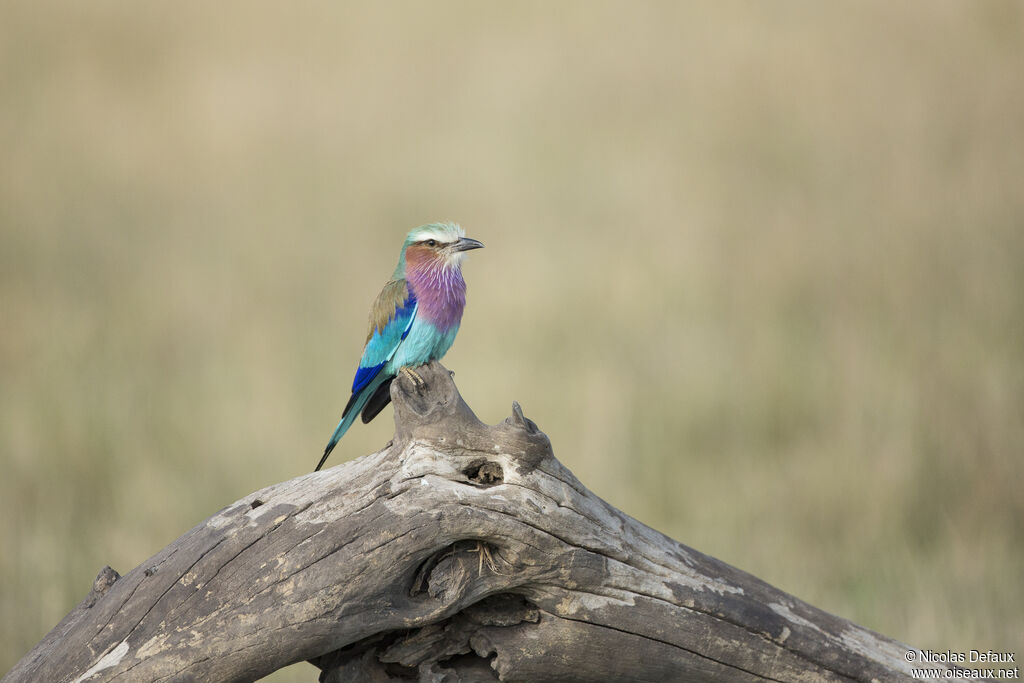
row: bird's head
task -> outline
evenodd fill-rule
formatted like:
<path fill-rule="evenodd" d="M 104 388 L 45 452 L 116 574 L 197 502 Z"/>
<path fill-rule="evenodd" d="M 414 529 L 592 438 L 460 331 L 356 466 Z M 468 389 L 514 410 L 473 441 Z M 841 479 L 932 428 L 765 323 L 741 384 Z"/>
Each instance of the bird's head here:
<path fill-rule="evenodd" d="M 398 269 L 404 272 L 406 263 L 420 267 L 435 267 L 458 268 L 466 251 L 482 248 L 483 244 L 475 239 L 467 238 L 462 228 L 455 223 L 433 223 L 415 228 L 406 236 Z"/>

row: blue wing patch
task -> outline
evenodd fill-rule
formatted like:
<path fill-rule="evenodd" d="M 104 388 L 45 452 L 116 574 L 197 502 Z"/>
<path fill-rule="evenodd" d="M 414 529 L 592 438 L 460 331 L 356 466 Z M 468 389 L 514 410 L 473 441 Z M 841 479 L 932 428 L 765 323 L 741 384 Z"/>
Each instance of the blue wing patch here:
<path fill-rule="evenodd" d="M 407 293 L 403 302 L 393 308 L 391 315 L 380 310 L 380 318 L 385 318 L 386 324 L 373 326 L 353 382 L 352 393 L 356 394 L 367 387 L 394 355 L 402 341 L 406 339 L 414 321 L 418 303 L 412 292 L 405 287 L 403 280 L 402 289 Z"/>
<path fill-rule="evenodd" d="M 409 333 L 417 306 L 417 301 L 415 295 L 410 291 L 409 297 L 403 306 L 397 309 L 395 315 L 395 320 L 407 318 L 408 321 L 401 335 L 401 340 L 405 339 Z"/>
<path fill-rule="evenodd" d="M 357 393 L 367 386 L 385 365 L 386 361 L 374 366 L 368 367 L 358 367 L 354 379 L 352 389 L 352 393 Z"/>

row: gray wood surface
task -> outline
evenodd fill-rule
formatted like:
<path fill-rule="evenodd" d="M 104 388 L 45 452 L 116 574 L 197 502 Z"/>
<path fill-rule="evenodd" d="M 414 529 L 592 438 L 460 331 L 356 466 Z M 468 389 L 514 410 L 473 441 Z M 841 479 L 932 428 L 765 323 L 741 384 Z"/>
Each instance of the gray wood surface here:
<path fill-rule="evenodd" d="M 3 681 L 239 681 L 256 679 L 287 665 L 308 660 L 321 668 L 323 681 L 688 681 L 882 681 L 910 679 L 906 646 L 809 605 L 751 576 L 656 532 L 596 497 L 554 458 L 549 441 L 514 403 L 512 417 L 493 427 L 480 422 L 462 400 L 447 370 L 434 362 L 418 371 L 427 384 L 420 388 L 403 375 L 392 384 L 396 429 L 395 440 L 378 453 L 262 489 L 219 511 L 123 577 L 106 567 L 89 595 L 6 676 Z"/>

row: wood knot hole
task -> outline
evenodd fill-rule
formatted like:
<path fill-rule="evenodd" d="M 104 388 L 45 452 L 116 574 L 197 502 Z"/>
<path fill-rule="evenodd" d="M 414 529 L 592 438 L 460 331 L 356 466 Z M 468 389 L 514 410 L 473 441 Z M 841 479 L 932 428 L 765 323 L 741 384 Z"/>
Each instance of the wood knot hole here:
<path fill-rule="evenodd" d="M 258 499 L 254 499 L 250 504 L 250 509 L 255 509 L 263 505 L 264 504 L 262 500 Z"/>
<path fill-rule="evenodd" d="M 472 462 L 465 468 L 462 471 L 470 483 L 475 485 L 484 487 L 496 485 L 502 483 L 504 479 L 503 467 L 499 463 L 482 459 L 477 459 Z"/>

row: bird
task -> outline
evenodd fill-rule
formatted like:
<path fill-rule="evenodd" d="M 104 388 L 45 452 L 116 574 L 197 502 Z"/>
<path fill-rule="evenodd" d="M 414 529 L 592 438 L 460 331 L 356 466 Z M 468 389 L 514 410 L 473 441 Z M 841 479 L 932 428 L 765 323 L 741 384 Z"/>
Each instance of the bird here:
<path fill-rule="evenodd" d="M 446 222 L 427 224 L 411 230 L 405 238 L 394 273 L 375 300 L 369 315 L 369 329 L 360 361 L 353 380 L 351 396 L 315 470 L 319 471 L 336 445 L 361 412 L 363 423 L 371 421 L 390 401 L 390 384 L 399 373 L 405 374 L 419 387 L 425 383 L 414 368 L 443 357 L 453 343 L 459 329 L 466 300 L 466 284 L 461 272 L 461 265 L 466 252 L 484 247 L 480 241 L 465 237 L 465 232 L 458 224 Z"/>

